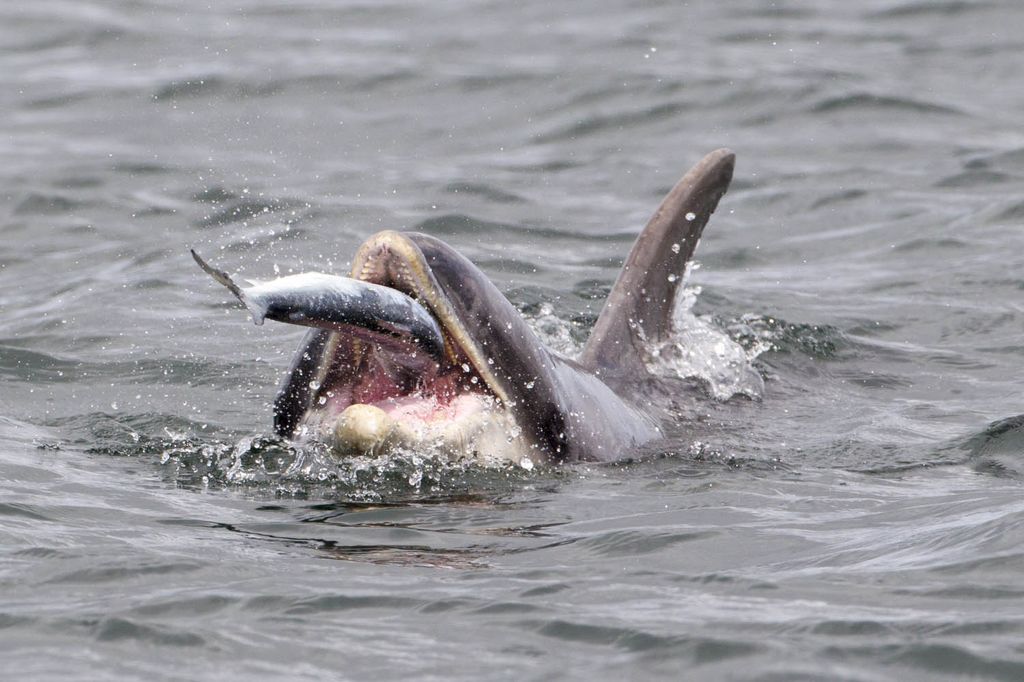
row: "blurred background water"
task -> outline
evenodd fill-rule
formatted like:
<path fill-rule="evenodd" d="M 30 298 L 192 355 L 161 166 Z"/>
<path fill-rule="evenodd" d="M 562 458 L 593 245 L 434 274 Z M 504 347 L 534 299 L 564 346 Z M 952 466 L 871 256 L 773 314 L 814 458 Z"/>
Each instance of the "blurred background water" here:
<path fill-rule="evenodd" d="M 1024 87 L 1024 6 L 1011 0 L 642 2 L 343 1 L 40 0 L 0 5 L 0 671 L 10 679 L 466 679 L 907 679 L 1024 677 L 1024 422 L 1019 369 L 1024 351 Z M 716 380 L 678 410 L 686 434 L 628 463 L 531 471 L 448 466 L 422 458 L 338 465 L 271 439 L 269 401 L 302 331 L 250 324 L 188 259 L 190 245 L 230 269 L 255 277 L 311 269 L 342 273 L 359 242 L 380 229 L 416 229 L 440 236 L 481 265 L 549 341 L 570 353 L 585 338 L 630 243 L 669 186 L 701 155 L 722 145 L 739 155 L 735 181 L 705 233 L 691 285 L 690 326 L 741 343 L 764 379 L 763 399 L 714 399 Z"/>

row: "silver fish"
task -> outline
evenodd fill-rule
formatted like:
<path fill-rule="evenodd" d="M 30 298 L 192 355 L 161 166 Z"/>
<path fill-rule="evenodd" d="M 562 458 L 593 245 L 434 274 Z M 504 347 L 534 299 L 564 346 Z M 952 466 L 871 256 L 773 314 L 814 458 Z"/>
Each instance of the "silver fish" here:
<path fill-rule="evenodd" d="M 344 277 L 311 272 L 287 276 L 242 288 L 227 273 L 210 266 L 192 249 L 191 254 L 199 266 L 238 298 L 248 309 L 255 324 L 262 325 L 265 319 L 338 332 L 399 352 L 415 353 L 418 348 L 436 362 L 444 358 L 444 337 L 436 320 L 413 298 L 393 288 Z"/>

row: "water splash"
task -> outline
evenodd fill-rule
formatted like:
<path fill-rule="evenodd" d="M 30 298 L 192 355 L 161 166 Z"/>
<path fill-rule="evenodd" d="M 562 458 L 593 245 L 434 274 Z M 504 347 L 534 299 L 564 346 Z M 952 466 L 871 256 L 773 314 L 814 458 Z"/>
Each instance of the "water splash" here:
<path fill-rule="evenodd" d="M 575 358 L 582 351 L 583 345 L 578 339 L 573 323 L 559 318 L 554 312 L 553 305 L 544 301 L 534 315 L 524 314 L 524 318 L 538 335 L 540 339 L 546 346 L 567 357 Z"/>
<path fill-rule="evenodd" d="M 715 399 L 724 401 L 738 394 L 759 400 L 763 393 L 764 381 L 752 362 L 761 354 L 773 348 L 772 329 L 749 329 L 746 335 L 737 332 L 735 340 L 730 332 L 720 329 L 709 316 L 697 316 L 691 310 L 701 291 L 700 286 L 680 289 L 673 317 L 673 339 L 661 344 L 648 344 L 648 368 L 657 376 L 702 380 Z M 523 313 L 524 317 L 546 346 L 567 357 L 574 358 L 581 353 L 587 334 L 580 334 L 574 323 L 557 317 L 551 303 L 543 302 L 533 315 Z"/>
<path fill-rule="evenodd" d="M 791 323 L 776 317 L 748 313 L 727 324 L 730 336 L 750 352 L 762 353 L 768 350 L 779 353 L 799 353 L 815 359 L 827 360 L 836 359 L 849 342 L 838 328 L 830 325 L 815 325 Z"/>
<path fill-rule="evenodd" d="M 298 444 L 267 434 L 243 434 L 214 428 L 170 415 L 155 413 L 107 415 L 101 412 L 53 421 L 49 426 L 61 435 L 36 440 L 37 449 L 78 449 L 91 454 L 149 459 L 160 466 L 167 481 L 187 489 L 242 488 L 257 496 L 384 502 L 445 498 L 472 493 L 499 497 L 561 473 L 528 458 L 518 462 L 467 458 L 454 460 L 439 451 L 400 450 L 382 456 L 337 458 L 326 445 L 314 442 Z"/>
<path fill-rule="evenodd" d="M 700 286 L 680 289 L 673 317 L 674 332 L 670 340 L 659 344 L 649 344 L 648 368 L 656 375 L 700 380 L 715 399 L 724 401 L 738 395 L 760 400 L 764 390 L 764 380 L 752 362 L 772 346 L 765 338 L 745 348 L 726 332 L 716 326 L 710 317 L 694 315 L 692 308 L 700 292 Z"/>
<path fill-rule="evenodd" d="M 429 452 L 399 451 L 380 456 L 361 456 L 338 458 L 324 445 L 319 443 L 295 444 L 272 437 L 257 435 L 241 437 L 236 443 L 200 443 L 190 440 L 183 440 L 165 449 L 161 456 L 161 462 L 178 482 L 185 487 L 244 487 L 259 493 L 287 497 L 343 499 L 362 502 L 379 502 L 443 496 L 483 490 L 500 493 L 510 491 L 515 484 L 533 480 L 536 472 L 533 461 L 528 467 L 520 463 L 490 461 L 468 458 L 455 460 Z"/>

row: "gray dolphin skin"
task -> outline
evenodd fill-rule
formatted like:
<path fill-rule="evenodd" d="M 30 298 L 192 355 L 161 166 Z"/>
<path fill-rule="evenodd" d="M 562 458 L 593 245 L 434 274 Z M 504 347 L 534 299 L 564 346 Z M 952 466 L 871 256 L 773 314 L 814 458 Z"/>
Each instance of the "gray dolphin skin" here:
<path fill-rule="evenodd" d="M 670 191 L 636 241 L 578 360 L 566 359 L 545 346 L 515 308 L 476 266 L 442 241 L 421 233 L 384 231 L 368 239 L 356 253 L 349 278 L 296 275 L 245 290 L 195 256 L 200 266 L 247 304 L 257 321 L 265 317 L 313 327 L 301 345 L 274 402 L 274 428 L 281 437 L 323 440 L 338 454 L 380 454 L 402 449 L 439 449 L 449 455 L 509 459 L 519 462 L 609 461 L 626 457 L 661 434 L 657 419 L 628 398 L 629 388 L 647 376 L 646 347 L 670 337 L 676 294 L 705 225 L 731 181 L 735 154 L 721 148 L 704 157 Z"/>

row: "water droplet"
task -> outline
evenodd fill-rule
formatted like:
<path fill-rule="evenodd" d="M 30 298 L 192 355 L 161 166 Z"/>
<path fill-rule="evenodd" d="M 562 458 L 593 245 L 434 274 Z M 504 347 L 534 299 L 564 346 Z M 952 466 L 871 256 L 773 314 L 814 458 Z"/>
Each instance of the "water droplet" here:
<path fill-rule="evenodd" d="M 692 221 L 696 218 L 696 214 L 692 212 L 689 212 L 685 214 L 685 219 L 688 221 Z"/>
<path fill-rule="evenodd" d="M 470 367 L 467 363 L 463 363 L 461 366 L 462 370 L 466 373 L 470 372 Z"/>
<path fill-rule="evenodd" d="M 525 470 L 530 471 L 534 468 L 534 464 L 529 457 L 524 457 L 519 461 L 519 465 Z"/>
<path fill-rule="evenodd" d="M 676 254 L 680 252 L 681 248 L 680 244 L 676 243 L 673 243 L 671 247 L 672 252 Z"/>
<path fill-rule="evenodd" d="M 674 282 L 678 279 L 676 275 L 674 274 L 669 274 L 666 279 L 670 282 Z"/>

